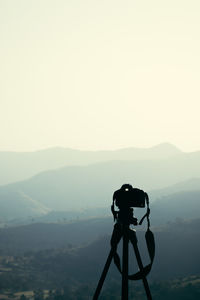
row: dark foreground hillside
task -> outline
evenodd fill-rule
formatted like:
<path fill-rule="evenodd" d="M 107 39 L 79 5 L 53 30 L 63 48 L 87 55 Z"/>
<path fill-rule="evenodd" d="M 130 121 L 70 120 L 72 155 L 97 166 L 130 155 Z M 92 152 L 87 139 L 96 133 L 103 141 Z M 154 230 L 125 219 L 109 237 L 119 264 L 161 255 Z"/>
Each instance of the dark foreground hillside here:
<path fill-rule="evenodd" d="M 111 233 L 113 226 L 113 221 L 111 217 L 107 218 L 93 218 L 86 220 L 69 223 L 37 223 L 15 227 L 6 228 L 0 229 L 0 255 L 21 255 L 27 252 L 32 251 L 37 251 L 49 249 L 56 249 L 74 247 L 90 243 L 95 240 L 100 236 Z"/>
<path fill-rule="evenodd" d="M 95 288 L 94 284 L 78 284 L 74 282 L 72 286 L 72 284 L 67 282 L 63 288 L 59 288 L 52 290 L 46 290 L 38 289 L 26 291 L 23 291 L 16 293 L 7 290 L 4 294 L 0 293 L 0 299 L 30 300 L 92 300 Z M 195 300 L 199 299 L 200 295 L 200 277 L 196 276 L 181 278 L 174 280 L 158 282 L 152 282 L 150 285 L 151 292 L 153 300 Z M 120 280 L 111 279 L 102 290 L 99 300 L 121 300 L 121 284 Z M 143 287 L 141 283 L 135 282 L 129 282 L 129 299 L 146 300 L 146 295 Z"/>
<path fill-rule="evenodd" d="M 10 299 L 19 299 L 24 292 L 27 297 L 38 300 L 43 299 L 42 293 L 45 294 L 46 299 L 92 299 L 91 295 L 93 293 L 109 251 L 109 245 L 110 235 L 106 235 L 85 246 L 74 246 L 70 243 L 70 239 L 68 245 L 54 245 L 49 244 L 49 248 L 39 250 L 38 246 L 34 248 L 34 237 L 32 244 L 34 251 L 16 251 L 13 244 L 13 252 L 9 254 L 2 250 L 0 261 L 0 300 L 10 292 Z M 200 225 L 200 219 L 188 222 L 176 222 L 162 228 L 155 229 L 156 249 L 156 256 L 154 265 L 151 273 L 148 278 L 155 299 L 198 299 L 200 291 L 200 261 L 199 257 L 200 249 L 199 233 Z M 120 299 L 120 276 L 114 265 L 112 265 L 108 274 L 104 291 L 101 299 Z M 133 299 L 145 299 L 144 291 L 140 282 L 130 282 L 131 289 L 130 293 Z M 138 231 L 138 237 L 140 249 L 145 263 L 149 262 L 144 241 L 144 232 Z M 136 264 L 132 255 L 130 255 L 130 272 L 134 272 Z M 21 244 L 25 243 L 26 237 L 23 243 L 23 232 L 21 234 Z M 49 224 L 52 233 L 52 229 L 54 224 Z M 37 235 L 41 235 L 38 227 Z M 6 236 L 4 236 L 4 242 L 6 245 Z M 81 229 L 78 222 L 77 228 Z M 35 296 L 32 295 L 35 290 Z"/>

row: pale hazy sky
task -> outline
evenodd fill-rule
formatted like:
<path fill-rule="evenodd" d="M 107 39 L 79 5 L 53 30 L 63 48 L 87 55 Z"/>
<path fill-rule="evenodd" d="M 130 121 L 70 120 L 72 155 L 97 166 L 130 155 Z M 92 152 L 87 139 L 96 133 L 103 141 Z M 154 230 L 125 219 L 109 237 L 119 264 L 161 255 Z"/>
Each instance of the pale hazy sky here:
<path fill-rule="evenodd" d="M 80 0 L 0 0 L 0 80 L 1 84 L 0 95 L 0 150 L 34 150 L 54 146 L 59 146 L 83 149 L 113 149 L 125 147 L 149 147 L 162 142 L 170 142 L 186 151 L 200 150 L 200 1 L 186 0 Z"/>

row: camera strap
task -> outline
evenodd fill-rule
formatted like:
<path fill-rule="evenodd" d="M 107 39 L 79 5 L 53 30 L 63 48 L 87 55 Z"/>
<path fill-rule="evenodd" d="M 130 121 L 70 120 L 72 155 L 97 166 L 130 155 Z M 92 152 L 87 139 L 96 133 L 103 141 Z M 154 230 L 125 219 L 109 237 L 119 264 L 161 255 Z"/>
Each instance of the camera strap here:
<path fill-rule="evenodd" d="M 147 219 L 147 227 L 149 231 L 150 227 L 150 218 L 149 220 L 150 213 L 149 202 L 149 198 L 147 193 L 145 193 L 145 197 L 147 206 L 147 212 L 146 213 L 142 218 L 139 223 L 140 226 L 143 222 L 146 217 Z"/>
<path fill-rule="evenodd" d="M 113 201 L 111 207 L 111 211 L 113 215 L 114 221 L 115 222 L 117 218 L 117 214 L 119 212 L 115 210 L 115 206 L 114 201 L 115 201 L 114 196 L 113 194 Z"/>
<path fill-rule="evenodd" d="M 148 229 L 145 234 L 146 243 L 150 259 L 150 263 L 143 268 L 143 269 L 132 275 L 130 275 L 127 277 L 131 280 L 139 280 L 147 276 L 151 270 L 155 255 L 155 243 L 154 236 L 151 230 L 149 229 Z M 134 239 L 130 237 L 130 240 L 134 249 Z"/>
<path fill-rule="evenodd" d="M 155 242 L 153 233 L 151 232 L 149 228 L 148 228 L 145 234 L 146 243 L 150 259 L 150 263 L 144 267 L 134 274 L 127 276 L 131 280 L 139 280 L 147 276 L 151 270 L 154 259 L 155 253 Z M 111 240 L 111 246 L 113 254 L 114 260 L 114 262 L 120 273 L 122 273 L 120 258 L 117 252 L 117 247 L 120 240 L 122 236 L 122 229 L 120 225 L 121 224 L 115 224 L 115 226 Z M 135 231 L 128 229 L 129 237 L 129 239 L 134 249 L 135 250 L 137 242 L 137 239 Z"/>

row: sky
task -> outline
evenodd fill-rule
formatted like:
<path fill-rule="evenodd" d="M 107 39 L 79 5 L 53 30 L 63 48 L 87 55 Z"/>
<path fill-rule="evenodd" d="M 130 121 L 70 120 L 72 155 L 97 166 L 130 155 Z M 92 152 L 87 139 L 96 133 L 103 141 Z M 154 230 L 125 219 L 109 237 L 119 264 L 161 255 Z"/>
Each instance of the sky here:
<path fill-rule="evenodd" d="M 148 147 L 165 142 L 172 143 L 184 151 L 196 151 L 200 149 L 200 0 L 194 0 L 150 0 L 43 0 L 0 0 L 0 84 L 0 151 L 31 151 L 56 146 L 90 150 L 116 149 L 130 147 Z"/>

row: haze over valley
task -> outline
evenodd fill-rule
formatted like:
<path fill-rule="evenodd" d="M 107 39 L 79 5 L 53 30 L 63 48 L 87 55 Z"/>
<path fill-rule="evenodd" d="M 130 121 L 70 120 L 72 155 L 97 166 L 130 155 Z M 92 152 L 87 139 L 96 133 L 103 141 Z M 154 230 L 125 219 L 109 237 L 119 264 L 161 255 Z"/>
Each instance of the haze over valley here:
<path fill-rule="evenodd" d="M 105 217 L 112 219 L 110 209 L 113 192 L 121 187 L 122 183 L 130 183 L 134 186 L 145 190 L 149 194 L 152 211 L 152 225 L 157 226 L 180 219 L 185 220 L 199 218 L 200 176 L 200 151 L 189 153 L 181 151 L 171 144 L 160 144 L 151 148 L 141 149 L 136 148 L 122 149 L 114 151 L 82 151 L 60 148 L 27 153 L 0 153 L 0 159 L 4 162 L 4 166 L 1 170 L 1 174 L 8 174 L 7 179 L 10 184 L 0 185 L 0 215 L 1 227 L 42 222 L 70 222 L 82 219 Z M 11 183 L 14 174 L 19 174 L 27 177 L 20 181 L 16 175 L 15 182 Z M 142 216 L 143 210 L 137 209 L 137 215 Z M 18 172 L 20 164 L 22 172 Z M 36 174 L 36 170 L 43 170 Z"/>
<path fill-rule="evenodd" d="M 48 149 L 41 152 L 25 153 L 7 153 L 13 159 L 5 159 L 5 153 L 0 153 L 0 157 L 4 162 L 4 168 L 1 169 L 1 174 L 11 174 L 11 178 L 7 177 L 10 182 L 14 172 L 18 173 L 20 163 L 23 176 L 28 175 L 24 180 L 0 186 L 0 214 L 2 221 L 29 217 L 29 218 L 42 216 L 54 211 L 69 211 L 73 217 L 73 211 L 91 211 L 92 217 L 92 209 L 104 208 L 109 211 L 112 198 L 112 193 L 124 183 L 130 183 L 134 186 L 145 190 L 151 195 L 150 200 L 153 202 L 165 196 L 174 198 L 173 194 L 177 194 L 177 198 L 183 197 L 183 203 L 190 193 L 195 195 L 192 197 L 197 200 L 200 189 L 200 167 L 198 163 L 200 158 L 200 152 L 186 153 L 179 150 L 174 146 L 169 144 L 163 144 L 147 149 L 124 149 L 113 151 L 88 152 L 65 149 Z M 36 166 L 43 171 L 30 177 L 36 170 Z M 13 172 L 9 172 L 12 165 Z M 56 166 L 53 170 L 53 165 Z"/>

